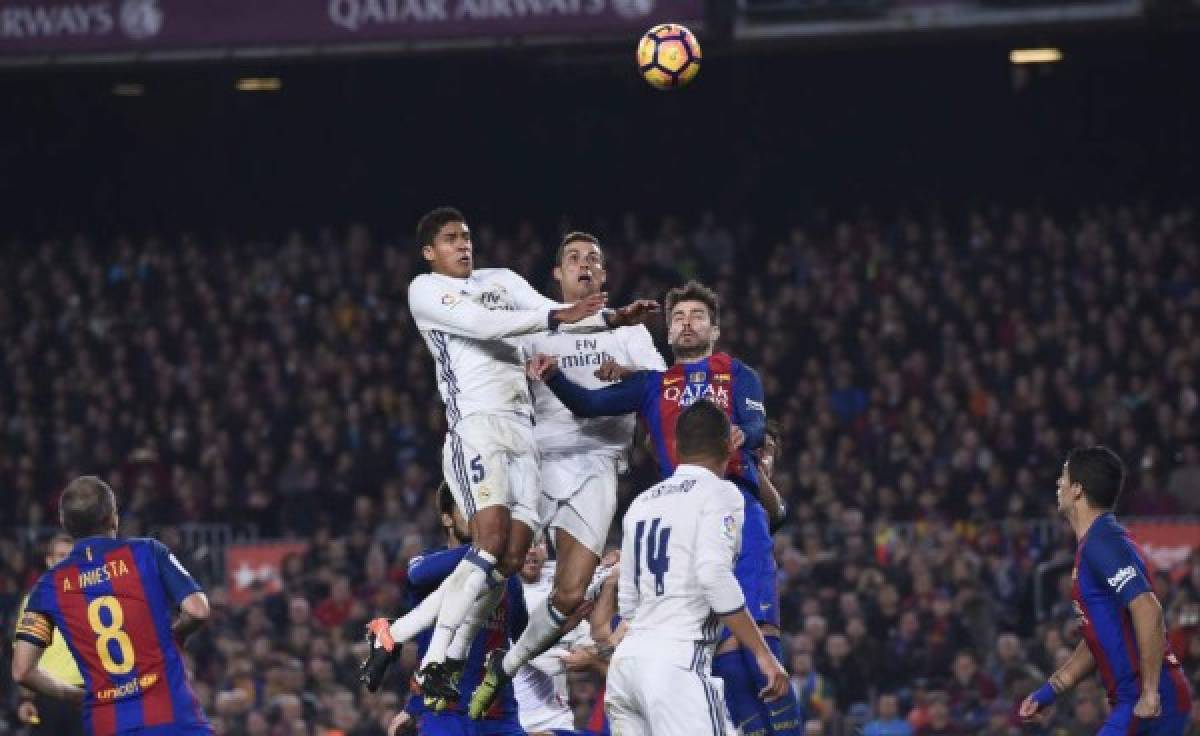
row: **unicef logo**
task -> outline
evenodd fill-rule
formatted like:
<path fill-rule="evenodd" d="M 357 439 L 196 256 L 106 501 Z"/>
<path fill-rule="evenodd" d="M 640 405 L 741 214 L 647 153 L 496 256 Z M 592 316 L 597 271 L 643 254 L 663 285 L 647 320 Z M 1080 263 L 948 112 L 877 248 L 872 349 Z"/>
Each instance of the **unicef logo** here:
<path fill-rule="evenodd" d="M 634 19 L 645 17 L 653 11 L 655 4 L 655 0 L 613 0 L 613 6 L 615 11 L 621 16 L 625 18 Z"/>
<path fill-rule="evenodd" d="M 123 0 L 120 10 L 119 21 L 123 32 L 131 38 L 140 40 L 155 36 L 161 31 L 164 20 L 164 12 L 158 7 L 157 0 Z"/>

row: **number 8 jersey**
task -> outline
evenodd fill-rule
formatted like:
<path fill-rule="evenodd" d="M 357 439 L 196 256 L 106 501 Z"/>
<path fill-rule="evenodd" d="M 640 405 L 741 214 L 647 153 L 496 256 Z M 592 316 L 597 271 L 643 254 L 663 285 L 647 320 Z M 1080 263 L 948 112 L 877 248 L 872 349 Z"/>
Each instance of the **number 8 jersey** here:
<path fill-rule="evenodd" d="M 630 623 L 630 635 L 622 643 L 640 639 L 639 634 L 653 634 L 656 639 L 694 642 L 705 648 L 715 645 L 720 627 L 718 616 L 737 612 L 746 602 L 732 570 L 739 550 L 744 513 L 743 495 L 734 484 L 697 465 L 680 465 L 670 478 L 644 491 L 632 503 L 624 516 L 621 567 L 618 595 L 621 616 Z"/>
<path fill-rule="evenodd" d="M 187 681 L 183 661 L 171 633 L 172 615 L 178 603 L 201 588 L 163 544 L 155 540 L 94 537 L 79 540 L 68 557 L 42 575 L 34 586 L 16 637 L 45 648 L 55 627 L 61 632 L 83 676 L 87 694 L 82 708 L 85 729 L 95 736 L 129 733 L 211 734 L 211 729 Z"/>

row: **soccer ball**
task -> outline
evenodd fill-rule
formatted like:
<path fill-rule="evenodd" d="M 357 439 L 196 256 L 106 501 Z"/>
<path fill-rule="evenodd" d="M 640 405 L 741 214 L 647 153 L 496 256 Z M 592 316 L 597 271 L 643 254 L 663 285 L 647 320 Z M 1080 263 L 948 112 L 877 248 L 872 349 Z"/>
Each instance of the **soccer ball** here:
<path fill-rule="evenodd" d="M 690 30 L 679 24 L 662 24 L 652 28 L 643 35 L 638 44 L 636 57 L 639 69 L 644 79 L 656 89 L 669 90 L 684 86 L 697 76 L 700 69 L 702 54 L 699 44 Z"/>

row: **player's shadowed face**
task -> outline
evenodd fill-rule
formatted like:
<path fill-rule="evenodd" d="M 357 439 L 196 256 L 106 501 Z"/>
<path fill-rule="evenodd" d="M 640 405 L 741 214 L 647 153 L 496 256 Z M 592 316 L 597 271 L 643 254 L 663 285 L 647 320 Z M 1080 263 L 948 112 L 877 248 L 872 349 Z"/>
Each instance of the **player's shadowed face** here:
<path fill-rule="evenodd" d="M 544 544 L 536 544 L 531 546 L 526 555 L 524 563 L 520 571 L 520 575 L 525 582 L 530 583 L 536 582 L 540 577 L 542 568 L 547 557 L 546 549 Z"/>
<path fill-rule="evenodd" d="M 561 286 L 564 302 L 574 302 L 602 290 L 606 279 L 606 273 L 601 252 L 596 244 L 585 241 L 576 241 L 564 246 L 561 263 L 553 270 L 553 276 Z"/>
<path fill-rule="evenodd" d="M 668 334 L 668 341 L 674 352 L 677 359 L 692 360 L 710 355 L 719 334 L 719 327 L 713 324 L 707 306 L 699 301 L 682 301 L 674 305 L 671 312 Z"/>
<path fill-rule="evenodd" d="M 1064 463 L 1060 475 L 1057 480 L 1056 485 L 1056 490 L 1057 508 L 1060 513 L 1066 515 L 1072 507 L 1078 495 L 1072 487 L 1072 483 L 1068 475 L 1066 462 Z"/>
<path fill-rule="evenodd" d="M 431 244 L 424 245 L 422 250 L 423 256 L 434 272 L 457 278 L 465 278 L 471 275 L 473 264 L 473 250 L 470 232 L 466 222 L 448 222 L 439 229 Z"/>

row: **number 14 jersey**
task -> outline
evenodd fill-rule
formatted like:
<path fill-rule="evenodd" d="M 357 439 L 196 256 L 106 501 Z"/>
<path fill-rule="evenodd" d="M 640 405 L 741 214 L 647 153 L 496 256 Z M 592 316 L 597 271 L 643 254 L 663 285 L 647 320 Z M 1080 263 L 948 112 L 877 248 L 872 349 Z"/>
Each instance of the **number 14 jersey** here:
<path fill-rule="evenodd" d="M 629 621 L 631 633 L 652 633 L 658 638 L 715 644 L 720 625 L 718 616 L 737 612 L 746 603 L 732 570 L 738 553 L 744 514 L 743 495 L 734 484 L 697 465 L 680 465 L 671 477 L 642 492 L 631 504 L 623 520 L 622 560 L 618 594 L 621 617 Z"/>

